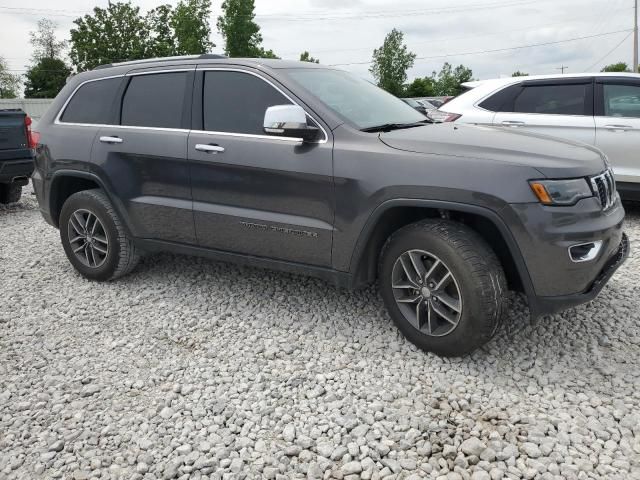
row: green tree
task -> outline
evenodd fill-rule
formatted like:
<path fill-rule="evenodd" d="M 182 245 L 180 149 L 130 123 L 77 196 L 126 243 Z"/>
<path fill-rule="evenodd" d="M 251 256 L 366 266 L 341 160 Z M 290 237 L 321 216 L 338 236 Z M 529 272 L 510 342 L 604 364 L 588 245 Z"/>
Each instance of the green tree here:
<path fill-rule="evenodd" d="M 208 52 L 215 46 L 210 39 L 211 29 L 209 23 L 209 19 L 211 12 L 211 0 L 181 0 L 176 7 L 170 19 L 170 25 L 174 32 L 175 54 L 180 55 L 202 54 Z"/>
<path fill-rule="evenodd" d="M 374 77 L 379 87 L 397 96 L 402 96 L 405 83 L 407 79 L 407 71 L 413 66 L 416 55 L 408 50 L 407 46 L 403 42 L 404 33 L 394 28 L 385 38 L 383 44 L 379 49 L 375 49 L 373 53 L 373 61 L 370 71 Z"/>
<path fill-rule="evenodd" d="M 601 71 L 604 72 L 631 72 L 631 70 L 626 62 L 619 62 L 617 63 L 605 66 Z"/>
<path fill-rule="evenodd" d="M 224 0 L 222 7 L 223 14 L 217 18 L 217 27 L 225 42 L 225 52 L 228 56 L 233 57 L 266 58 L 278 58 L 272 50 L 265 50 L 262 46 L 262 36 L 260 32 L 260 28 L 255 21 L 255 9 L 254 0 Z"/>
<path fill-rule="evenodd" d="M 421 78 L 417 78 L 412 82 L 405 87 L 404 95 L 408 97 L 428 97 L 435 96 L 435 89 L 434 82 L 433 78 L 429 77 L 425 77 Z"/>
<path fill-rule="evenodd" d="M 63 60 L 56 58 L 43 58 L 30 68 L 25 76 L 25 98 L 54 98 L 64 86 L 68 77 L 71 73 L 71 69 L 65 64 Z"/>
<path fill-rule="evenodd" d="M 20 76 L 12 74 L 9 70 L 8 66 L 4 58 L 0 57 L 0 98 L 17 98 L 20 84 Z"/>
<path fill-rule="evenodd" d="M 318 64 L 320 63 L 319 59 L 314 59 L 316 58 L 312 57 L 308 51 L 304 51 L 300 56 L 300 61 L 305 62 L 315 63 Z"/>
<path fill-rule="evenodd" d="M 140 16 L 139 7 L 135 7 L 128 3 L 110 3 L 106 9 L 95 7 L 92 14 L 73 20 L 76 27 L 71 29 L 71 44 L 70 57 L 78 72 L 94 68 L 101 64 L 153 57 L 153 51 L 148 48 L 149 40 L 149 30 L 144 18 Z"/>
<path fill-rule="evenodd" d="M 146 16 L 145 22 L 149 31 L 148 50 L 148 54 L 153 57 L 166 57 L 176 55 L 175 35 L 171 23 L 173 16 L 173 10 L 171 5 L 165 4 L 157 7 L 149 11 Z"/>
<path fill-rule="evenodd" d="M 149 32 L 149 36 L 146 54 L 151 57 L 165 57 L 177 55 L 188 55 L 208 53 L 215 45 L 210 39 L 211 30 L 208 21 L 211 10 L 211 0 L 184 0 L 179 2 L 175 9 L 169 4 L 161 5 L 149 11 L 144 19 Z"/>
<path fill-rule="evenodd" d="M 33 64 L 25 74 L 25 98 L 54 98 L 63 87 L 68 77 L 71 73 L 71 69 L 64 62 L 61 57 L 68 42 L 57 40 L 55 35 L 56 23 L 49 20 L 43 19 L 38 22 L 37 30 L 30 32 L 30 42 L 33 47 Z"/>
<path fill-rule="evenodd" d="M 32 58 L 37 62 L 45 58 L 51 59 L 56 58 L 60 58 L 67 46 L 68 42 L 63 40 L 58 40 L 55 35 L 56 23 L 48 19 L 40 19 L 37 24 L 37 31 L 30 31 L 30 42 L 33 47 L 33 54 Z"/>
<path fill-rule="evenodd" d="M 518 70 L 512 74 L 512 77 L 520 77 L 529 76 L 529 74 L 527 73 L 522 72 Z"/>
<path fill-rule="evenodd" d="M 255 53 L 254 57 L 257 58 L 277 59 L 281 58 L 274 53 L 272 49 L 266 50 L 260 46 Z"/>
<path fill-rule="evenodd" d="M 435 96 L 456 96 L 462 93 L 462 89 L 461 84 L 470 81 L 473 75 L 472 70 L 462 65 L 458 66 L 454 69 L 450 63 L 446 62 L 439 73 L 433 72 L 432 76 L 435 81 Z"/>

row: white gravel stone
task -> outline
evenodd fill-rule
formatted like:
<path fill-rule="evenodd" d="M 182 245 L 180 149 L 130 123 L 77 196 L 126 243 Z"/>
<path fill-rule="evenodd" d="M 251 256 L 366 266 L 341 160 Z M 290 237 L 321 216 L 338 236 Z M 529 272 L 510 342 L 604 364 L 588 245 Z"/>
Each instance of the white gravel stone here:
<path fill-rule="evenodd" d="M 319 443 L 316 448 L 317 453 L 322 456 L 327 458 L 331 457 L 332 454 L 334 450 L 334 445 L 330 443 Z"/>
<path fill-rule="evenodd" d="M 293 442 L 295 439 L 295 427 L 293 424 L 290 424 L 286 425 L 283 431 L 283 437 L 285 441 L 289 442 Z"/>
<path fill-rule="evenodd" d="M 611 479 L 640 480 L 640 389 L 640 208 L 630 206 L 625 227 L 632 243 L 631 257 L 593 302 L 528 325 L 526 308 L 520 297 L 511 297 L 505 330 L 483 349 L 462 359 L 444 359 L 418 350 L 401 337 L 389 319 L 375 287 L 351 293 L 310 278 L 165 254 L 146 257 L 131 275 L 115 282 L 97 283 L 84 280 L 71 269 L 60 245 L 57 231 L 43 222 L 29 188 L 22 202 L 0 208 L 0 399 L 0 480 L 106 478 L 224 480 L 331 478 L 476 480 L 531 479 L 554 480 Z"/>
<path fill-rule="evenodd" d="M 539 458 L 542 454 L 539 448 L 536 444 L 528 442 L 524 442 L 520 447 L 520 450 L 529 457 L 532 458 Z"/>
<path fill-rule="evenodd" d="M 351 462 L 344 464 L 341 469 L 343 474 L 347 475 L 360 473 L 362 471 L 362 467 L 360 462 L 358 461 L 351 461 Z"/>
<path fill-rule="evenodd" d="M 471 475 L 471 480 L 491 480 L 490 474 L 483 470 L 475 470 Z"/>
<path fill-rule="evenodd" d="M 467 455 L 472 455 L 479 456 L 486 448 L 486 444 L 474 436 L 462 442 L 460 446 L 460 450 Z"/>

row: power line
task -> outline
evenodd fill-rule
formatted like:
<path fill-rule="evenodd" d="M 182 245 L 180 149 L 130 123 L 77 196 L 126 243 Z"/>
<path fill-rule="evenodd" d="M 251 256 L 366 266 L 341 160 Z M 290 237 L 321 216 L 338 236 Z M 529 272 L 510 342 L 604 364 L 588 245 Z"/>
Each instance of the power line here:
<path fill-rule="evenodd" d="M 611 54 L 616 50 L 632 35 L 633 31 L 630 31 L 614 48 L 609 51 L 602 57 L 593 64 L 583 71 L 586 72 L 592 70 L 595 66 L 599 64 L 603 61 Z"/>
<path fill-rule="evenodd" d="M 613 31 L 600 34 L 572 38 L 563 40 L 526 45 L 496 49 L 446 54 L 416 57 L 416 60 L 421 60 L 441 58 L 465 56 L 480 54 L 493 53 L 523 49 L 535 47 L 552 45 L 587 39 L 606 36 L 618 33 L 629 32 L 629 29 Z M 373 63 L 372 61 L 368 61 L 364 62 L 357 62 L 333 64 L 327 66 L 338 66 L 361 65 L 365 65 Z"/>
<path fill-rule="evenodd" d="M 578 21 L 587 19 L 575 17 L 568 21 L 564 20 L 552 23 L 545 23 L 542 25 L 533 25 L 516 29 L 471 35 L 467 35 L 459 37 L 447 37 L 421 42 L 408 42 L 408 48 L 418 45 L 431 45 L 440 43 L 466 39 L 501 35 L 523 31 L 527 31 L 538 28 L 544 28 L 557 25 L 566 25 L 578 20 Z M 332 53 L 336 53 L 354 51 L 372 50 L 380 45 L 373 46 L 341 49 L 331 49 L 313 50 L 313 54 Z M 277 52 L 283 55 L 296 55 L 301 52 L 293 51 Z M 615 10 L 611 13 L 630 10 L 634 7 L 629 7 Z"/>
<path fill-rule="evenodd" d="M 384 10 L 365 13 L 354 13 L 346 15 L 336 15 L 331 12 L 313 12 L 297 14 L 256 14 L 255 18 L 274 19 L 285 21 L 327 21 L 375 18 L 388 18 L 409 17 L 464 12 L 480 9 L 514 7 L 554 0 L 504 0 L 499 2 L 487 3 L 474 3 L 452 7 L 444 7 L 431 9 L 409 10 L 402 11 L 394 10 Z M 18 12 L 22 14 L 59 16 L 76 18 L 91 13 L 87 11 L 38 8 L 13 7 L 0 5 L 0 10 L 6 10 Z"/>
<path fill-rule="evenodd" d="M 389 18 L 408 17 L 466 12 L 476 10 L 483 10 L 489 8 L 497 8 L 514 7 L 553 0 L 512 0 L 507 2 L 479 3 L 470 4 L 463 6 L 422 10 L 402 11 L 384 11 L 364 13 L 355 13 L 347 15 L 325 15 L 314 13 L 291 15 L 265 14 L 255 16 L 259 18 L 275 18 L 281 20 L 298 21 L 341 20 L 379 18 Z"/>
<path fill-rule="evenodd" d="M 451 57 L 466 56 L 480 54 L 493 53 L 517 50 L 542 46 L 554 45 L 587 39 L 597 37 L 601 37 L 625 32 L 629 33 L 631 30 L 627 29 L 625 30 L 621 30 L 593 35 L 578 37 L 556 41 L 509 47 L 497 49 L 468 52 L 462 52 L 450 54 L 446 54 L 427 56 L 416 57 L 416 60 L 421 60 L 441 58 Z M 368 61 L 364 62 L 357 62 L 334 64 L 326 65 L 329 66 L 367 65 L 372 63 L 372 61 Z M 15 69 L 7 71 L 19 72 L 23 72 L 28 70 L 19 70 Z M 53 72 L 59 70 L 47 70 Z"/>

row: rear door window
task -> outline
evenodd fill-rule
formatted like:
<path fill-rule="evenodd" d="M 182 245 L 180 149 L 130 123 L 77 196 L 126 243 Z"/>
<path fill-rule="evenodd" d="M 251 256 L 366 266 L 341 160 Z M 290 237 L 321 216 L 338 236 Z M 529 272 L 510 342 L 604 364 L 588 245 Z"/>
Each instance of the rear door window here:
<path fill-rule="evenodd" d="M 591 89 L 591 84 L 584 84 L 529 85 L 525 85 L 519 95 L 515 98 L 514 107 L 514 112 L 523 113 L 552 114 L 565 115 L 586 115 L 585 103 Z"/>
<path fill-rule="evenodd" d="M 640 85 L 603 84 L 604 110 L 604 115 L 610 117 L 640 118 Z"/>
<path fill-rule="evenodd" d="M 248 73 L 232 71 L 206 71 L 204 75 L 203 108 L 203 124 L 206 131 L 260 135 L 264 135 L 263 127 L 265 112 L 269 106 L 286 105 L 293 103 L 270 84 L 260 78 Z"/>
<path fill-rule="evenodd" d="M 121 126 L 137 126 L 161 128 L 181 128 L 183 115 L 184 103 L 188 72 L 172 72 L 170 73 L 157 73 L 132 76 L 122 101 L 121 120 Z"/>
<path fill-rule="evenodd" d="M 60 121 L 65 123 L 98 124 L 110 125 L 115 123 L 114 121 L 116 98 L 118 90 L 122 81 L 121 77 L 88 82 L 81 86 L 71 98 L 62 115 Z"/>

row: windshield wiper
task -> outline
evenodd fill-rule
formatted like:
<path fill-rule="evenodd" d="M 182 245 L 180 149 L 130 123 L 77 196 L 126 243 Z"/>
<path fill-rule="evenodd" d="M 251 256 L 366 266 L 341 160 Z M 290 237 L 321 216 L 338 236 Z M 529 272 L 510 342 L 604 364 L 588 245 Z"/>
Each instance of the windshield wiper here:
<path fill-rule="evenodd" d="M 376 126 L 369 127 L 361 129 L 361 131 L 369 133 L 374 132 L 388 132 L 394 130 L 406 129 L 411 128 L 422 126 L 431 123 L 427 118 L 423 121 L 408 123 L 389 123 Z"/>

